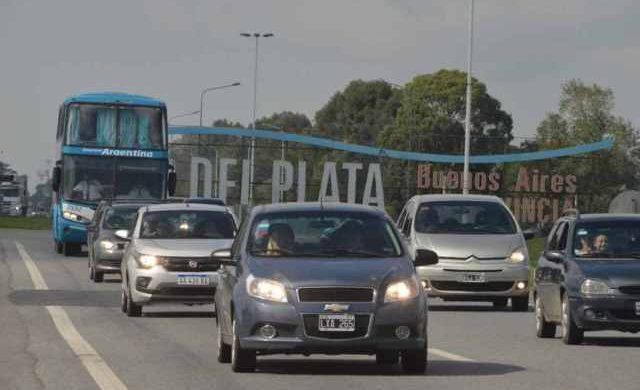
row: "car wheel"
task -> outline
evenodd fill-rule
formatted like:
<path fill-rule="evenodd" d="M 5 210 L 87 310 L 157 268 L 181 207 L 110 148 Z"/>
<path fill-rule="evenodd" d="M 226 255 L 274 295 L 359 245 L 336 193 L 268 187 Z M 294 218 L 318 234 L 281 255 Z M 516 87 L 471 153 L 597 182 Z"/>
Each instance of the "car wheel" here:
<path fill-rule="evenodd" d="M 573 319 L 571 313 L 569 300 L 568 295 L 565 291 L 562 300 L 562 323 L 561 321 L 562 338 L 564 343 L 570 345 L 580 344 L 582 341 L 584 336 L 584 332 L 582 329 L 578 328 Z"/>
<path fill-rule="evenodd" d="M 494 308 L 504 308 L 507 306 L 508 302 L 508 298 L 496 298 L 498 299 L 494 299 L 492 302 Z"/>
<path fill-rule="evenodd" d="M 518 312 L 525 312 L 529 310 L 529 298 L 530 297 L 527 296 L 523 297 L 512 297 L 511 300 L 512 310 Z"/>
<path fill-rule="evenodd" d="M 426 342 L 424 348 L 416 350 L 410 350 L 402 352 L 402 359 L 401 361 L 403 370 L 408 373 L 425 373 L 427 366 L 427 352 L 428 350 Z"/>
<path fill-rule="evenodd" d="M 93 277 L 94 282 L 98 283 L 102 283 L 103 281 L 104 274 L 101 272 L 95 270 L 95 268 L 93 268 L 94 270 L 94 279 Z"/>
<path fill-rule="evenodd" d="M 551 338 L 555 337 L 556 329 L 556 324 L 546 321 L 544 314 L 540 297 L 536 295 L 535 302 L 536 330 L 536 334 L 538 338 Z"/>
<path fill-rule="evenodd" d="M 121 311 L 126 314 L 128 305 L 127 304 L 127 297 L 125 292 L 124 289 L 122 289 L 121 294 Z"/>
<path fill-rule="evenodd" d="M 128 317 L 140 317 L 142 314 L 142 306 L 135 303 L 132 299 L 130 294 L 126 292 L 126 313 Z"/>
<path fill-rule="evenodd" d="M 60 243 L 54 240 L 54 249 L 56 253 L 61 254 L 63 253 L 63 247 L 62 243 Z"/>
<path fill-rule="evenodd" d="M 93 265 L 92 267 L 90 260 L 89 262 L 89 278 L 90 280 L 94 280 L 95 272 Z"/>
<path fill-rule="evenodd" d="M 218 362 L 223 363 L 231 363 L 231 355 L 232 353 L 230 345 L 224 343 L 222 335 L 222 332 L 219 320 L 216 320 L 217 330 L 217 358 Z"/>
<path fill-rule="evenodd" d="M 255 351 L 241 348 L 238 334 L 237 330 L 238 326 L 236 321 L 234 318 L 233 323 L 233 342 L 231 352 L 231 364 L 233 372 L 253 372 L 256 367 L 256 356 Z"/>
<path fill-rule="evenodd" d="M 381 352 L 377 352 L 376 355 L 376 363 L 379 365 L 394 365 L 398 363 L 399 361 L 399 353 L 395 351 L 385 351 Z"/>

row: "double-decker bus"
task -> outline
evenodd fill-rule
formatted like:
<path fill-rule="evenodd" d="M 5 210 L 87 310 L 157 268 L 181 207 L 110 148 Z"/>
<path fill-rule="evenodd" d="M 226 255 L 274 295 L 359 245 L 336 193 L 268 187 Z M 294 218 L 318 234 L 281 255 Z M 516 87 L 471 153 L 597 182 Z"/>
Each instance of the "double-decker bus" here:
<path fill-rule="evenodd" d="M 163 102 L 149 97 L 120 93 L 87 93 L 67 98 L 60 107 L 58 116 L 56 162 L 53 171 L 52 183 L 54 195 L 52 209 L 54 245 L 56 252 L 70 255 L 79 252 L 86 241 L 86 226 L 91 221 L 96 206 L 102 199 L 163 199 L 173 194 L 175 187 L 175 174 L 169 163 L 166 107 Z"/>

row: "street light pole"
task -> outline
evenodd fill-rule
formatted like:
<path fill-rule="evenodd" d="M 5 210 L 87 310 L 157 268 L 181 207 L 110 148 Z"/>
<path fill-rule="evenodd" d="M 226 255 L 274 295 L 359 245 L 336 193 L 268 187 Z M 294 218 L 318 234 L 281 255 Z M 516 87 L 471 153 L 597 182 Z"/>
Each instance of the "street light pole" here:
<path fill-rule="evenodd" d="M 471 105 L 472 89 L 471 91 L 472 83 L 472 66 L 473 44 L 473 26 L 474 4 L 474 0 L 470 0 L 469 31 L 468 61 L 467 72 L 466 99 L 465 135 L 464 156 L 463 188 L 463 194 L 465 195 L 469 194 L 469 179 L 470 139 Z"/>
<path fill-rule="evenodd" d="M 203 125 L 204 98 L 206 94 L 211 91 L 229 88 L 241 85 L 240 82 L 234 82 L 234 83 L 211 87 L 205 89 L 201 91 L 200 106 L 200 110 L 198 111 L 200 115 L 199 122 L 199 126 L 202 127 Z M 217 149 L 213 146 L 215 167 L 214 170 L 214 183 L 217 184 L 218 178 L 218 153 Z M 198 153 L 200 154 L 201 139 L 201 135 L 198 135 Z M 214 185 L 214 191 L 217 196 L 217 185 Z M 199 182 L 199 174 L 198 176 L 198 184 Z"/>
<path fill-rule="evenodd" d="M 169 117 L 168 121 L 170 124 L 172 120 L 183 117 L 195 115 L 200 114 L 201 111 L 200 110 L 196 110 L 196 111 L 189 112 L 176 115 Z"/>
<path fill-rule="evenodd" d="M 251 128 L 255 130 L 256 115 L 257 109 L 257 90 L 258 70 L 259 38 L 264 38 L 273 37 L 274 33 L 241 33 L 240 35 L 247 38 L 251 37 L 255 38 L 254 71 L 253 96 L 252 121 Z M 248 154 L 249 162 L 250 160 L 249 189 L 249 204 L 253 204 L 253 196 L 255 169 L 255 137 L 252 137 Z"/>

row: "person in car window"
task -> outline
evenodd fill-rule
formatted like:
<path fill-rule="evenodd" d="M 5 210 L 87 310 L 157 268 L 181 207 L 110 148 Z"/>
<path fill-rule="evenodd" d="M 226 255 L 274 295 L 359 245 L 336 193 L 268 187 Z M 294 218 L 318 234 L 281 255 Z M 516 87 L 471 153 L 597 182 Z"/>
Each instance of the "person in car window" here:
<path fill-rule="evenodd" d="M 593 251 L 596 252 L 601 253 L 606 252 L 609 248 L 608 237 L 604 234 L 599 234 L 594 238 L 593 245 Z"/>
<path fill-rule="evenodd" d="M 72 189 L 72 198 L 79 200 L 93 200 L 102 198 L 103 186 L 99 181 L 95 179 L 89 179 L 86 174 L 83 180 L 79 181 Z"/>
<path fill-rule="evenodd" d="M 293 251 L 295 243 L 295 239 L 293 229 L 287 224 L 281 223 L 277 223 L 269 226 L 269 236 L 266 249 L 266 253 L 270 255 L 278 255 L 283 253 L 288 253 Z"/>
<path fill-rule="evenodd" d="M 592 250 L 589 238 L 586 236 L 584 236 L 580 238 L 580 247 L 576 248 L 575 251 L 576 255 L 587 255 L 593 252 L 592 251 Z"/>

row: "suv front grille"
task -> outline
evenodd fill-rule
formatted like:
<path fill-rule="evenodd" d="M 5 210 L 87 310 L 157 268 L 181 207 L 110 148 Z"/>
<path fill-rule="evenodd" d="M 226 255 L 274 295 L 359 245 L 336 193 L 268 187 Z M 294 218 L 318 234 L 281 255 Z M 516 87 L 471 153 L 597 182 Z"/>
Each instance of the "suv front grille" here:
<path fill-rule="evenodd" d="M 162 260 L 162 265 L 167 271 L 174 272 L 214 272 L 218 270 L 219 266 L 217 263 L 212 262 L 209 257 L 164 257 Z M 190 261 L 194 261 L 198 264 L 195 268 L 190 266 Z"/>
<path fill-rule="evenodd" d="M 374 297 L 374 290 L 370 288 L 331 287 L 325 287 L 321 288 L 299 288 L 298 293 L 299 301 L 302 302 L 372 302 Z"/>
<path fill-rule="evenodd" d="M 619 287 L 619 291 L 625 294 L 634 295 L 640 295 L 640 286 L 621 286 L 623 287 Z"/>
<path fill-rule="evenodd" d="M 453 291 L 476 292 L 498 292 L 510 290 L 513 286 L 513 282 L 498 282 L 476 283 L 465 283 L 454 281 L 431 281 L 431 285 L 434 289 L 442 291 Z"/>
<path fill-rule="evenodd" d="M 365 337 L 368 332 L 371 316 L 367 314 L 355 314 L 355 331 L 351 332 L 337 332 L 333 331 L 327 332 L 322 332 L 318 330 L 319 320 L 319 315 L 315 314 L 304 314 L 303 318 L 305 335 L 312 337 L 330 339 L 348 339 Z"/>

